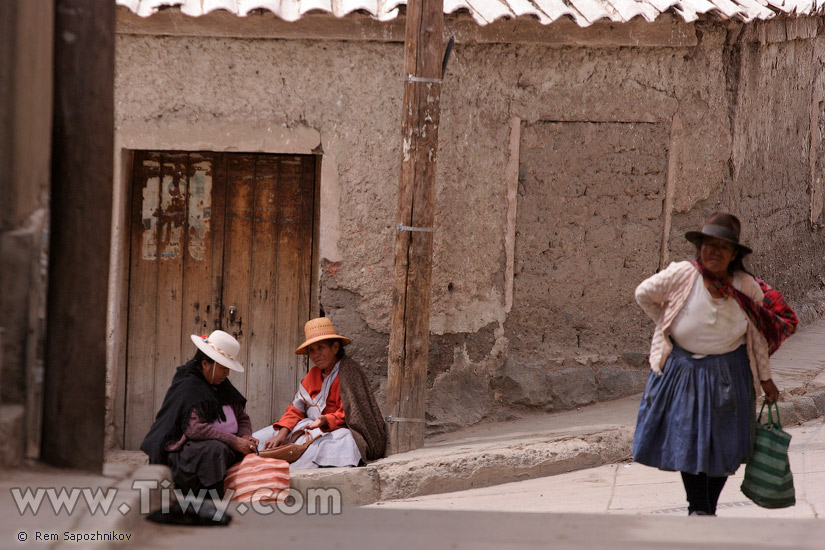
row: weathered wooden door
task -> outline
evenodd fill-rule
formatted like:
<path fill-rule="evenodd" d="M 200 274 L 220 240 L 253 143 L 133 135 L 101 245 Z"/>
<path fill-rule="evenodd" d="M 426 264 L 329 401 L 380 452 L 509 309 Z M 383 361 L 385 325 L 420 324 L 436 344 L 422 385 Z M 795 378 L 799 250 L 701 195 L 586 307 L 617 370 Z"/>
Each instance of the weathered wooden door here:
<path fill-rule="evenodd" d="M 135 152 L 132 174 L 132 200 L 125 431 L 125 449 L 138 448 L 161 404 L 176 367 L 190 359 L 196 352 L 189 335 L 207 334 L 218 327 L 233 334 L 241 344 L 240 360 L 246 369 L 244 373 L 231 372 L 230 380 L 245 395 L 254 430 L 278 418 L 294 395 L 298 382 L 306 371 L 305 357 L 293 354 L 302 339 L 302 328 L 310 313 L 310 289 L 313 240 L 316 157 L 308 155 L 234 154 L 203 152 Z"/>

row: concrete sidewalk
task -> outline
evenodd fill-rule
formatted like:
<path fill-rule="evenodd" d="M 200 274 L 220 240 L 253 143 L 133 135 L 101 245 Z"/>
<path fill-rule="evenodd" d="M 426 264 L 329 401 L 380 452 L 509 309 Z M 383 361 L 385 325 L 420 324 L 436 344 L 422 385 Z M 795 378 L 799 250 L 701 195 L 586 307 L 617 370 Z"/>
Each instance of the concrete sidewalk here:
<path fill-rule="evenodd" d="M 684 517 L 688 511 L 681 476 L 676 472 L 668 472 L 631 462 L 624 462 L 536 479 L 450 493 L 444 493 L 376 503 L 368 506 L 383 509 L 401 509 L 465 511 L 559 513 L 639 515 L 651 517 Z M 819 519 L 825 514 L 825 418 L 818 418 L 800 426 L 785 428 L 792 437 L 789 454 L 796 499 L 796 506 L 780 509 L 768 509 L 757 506 L 740 491 L 745 469 L 741 467 L 728 480 L 719 500 L 718 514 L 721 518 L 788 519 Z"/>
<path fill-rule="evenodd" d="M 341 490 L 345 504 L 354 505 L 476 488 L 551 475 L 629 460 L 639 400 L 638 396 L 583 407 L 579 410 L 548 414 L 508 422 L 477 425 L 464 430 L 428 439 L 424 448 L 392 456 L 358 469 L 327 469 L 293 472 L 292 486 L 303 491 L 312 487 L 333 487 Z M 773 378 L 782 392 L 779 406 L 783 426 L 794 426 L 825 414 L 825 319 L 809 324 L 788 340 L 772 358 Z"/>

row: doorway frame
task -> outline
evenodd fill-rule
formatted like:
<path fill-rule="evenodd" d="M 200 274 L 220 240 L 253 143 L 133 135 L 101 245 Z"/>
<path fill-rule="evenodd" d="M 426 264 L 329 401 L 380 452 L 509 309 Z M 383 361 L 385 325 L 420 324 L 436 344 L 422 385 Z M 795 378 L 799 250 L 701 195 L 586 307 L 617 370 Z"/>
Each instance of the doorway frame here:
<path fill-rule="evenodd" d="M 336 155 L 338 147 L 334 141 L 324 142 L 320 131 L 304 126 L 289 128 L 280 125 L 263 127 L 218 123 L 194 126 L 184 122 L 159 125 L 151 123 L 122 124 L 116 128 L 111 250 L 107 308 L 105 449 L 124 449 L 126 398 L 126 375 L 129 281 L 131 190 L 133 152 L 137 150 L 285 154 L 316 155 L 313 240 L 310 287 L 310 318 L 319 315 L 320 257 L 336 257 L 339 228 L 339 209 L 340 195 Z"/>

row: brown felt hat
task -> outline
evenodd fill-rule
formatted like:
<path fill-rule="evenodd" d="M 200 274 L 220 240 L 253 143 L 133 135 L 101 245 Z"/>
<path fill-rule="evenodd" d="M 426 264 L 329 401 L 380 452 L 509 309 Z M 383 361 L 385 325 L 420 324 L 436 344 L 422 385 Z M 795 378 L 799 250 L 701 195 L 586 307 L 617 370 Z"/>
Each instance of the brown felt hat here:
<path fill-rule="evenodd" d="M 700 231 L 690 231 L 685 234 L 685 238 L 696 246 L 700 246 L 704 238 L 708 237 L 712 237 L 724 240 L 733 244 L 746 254 L 753 253 L 751 249 L 740 242 L 740 235 L 741 225 L 739 219 L 732 214 L 724 212 L 717 212 L 708 218 Z"/>

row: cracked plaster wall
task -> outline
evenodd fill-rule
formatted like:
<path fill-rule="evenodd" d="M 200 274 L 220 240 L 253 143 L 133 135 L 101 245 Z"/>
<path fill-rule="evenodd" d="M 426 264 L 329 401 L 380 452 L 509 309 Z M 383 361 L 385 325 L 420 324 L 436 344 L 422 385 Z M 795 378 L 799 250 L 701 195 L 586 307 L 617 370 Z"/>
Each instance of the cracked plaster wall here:
<path fill-rule="evenodd" d="M 758 243 L 752 265 L 796 300 L 819 284 L 823 250 L 821 233 L 809 223 L 811 176 L 825 155 L 809 150 L 812 83 L 822 73 L 820 39 L 764 44 L 745 43 L 720 24 L 698 24 L 699 45 L 694 47 L 622 48 L 549 47 L 537 45 L 457 44 L 442 91 L 433 270 L 428 422 L 431 431 L 448 430 L 487 418 L 504 419 L 522 411 L 570 408 L 639 391 L 647 375 L 645 356 L 652 327 L 632 301 L 633 287 L 666 261 L 688 257 L 692 251 L 681 235 L 719 207 L 742 216 L 747 242 Z M 204 125 L 304 127 L 318 136 L 325 153 L 334 146 L 334 174 L 321 175 L 321 211 L 338 215 L 330 226 L 321 220 L 319 305 L 353 341 L 350 354 L 364 364 L 383 405 L 391 296 L 392 258 L 399 164 L 402 46 L 396 43 L 118 36 L 115 120 L 119 128 L 148 124 L 189 126 L 195 136 Z M 551 180 L 575 192 L 572 172 L 594 180 L 598 209 L 584 197 L 575 208 L 558 203 L 562 194 L 547 188 Z M 551 242 L 554 230 L 568 228 L 567 248 L 550 262 L 530 242 Z M 578 173 L 562 165 L 576 151 Z M 589 299 L 566 292 L 574 281 Z M 621 191 L 608 183 L 625 177 Z M 794 258 L 812 258 L 808 266 Z M 645 169 L 645 183 L 635 176 Z"/>

